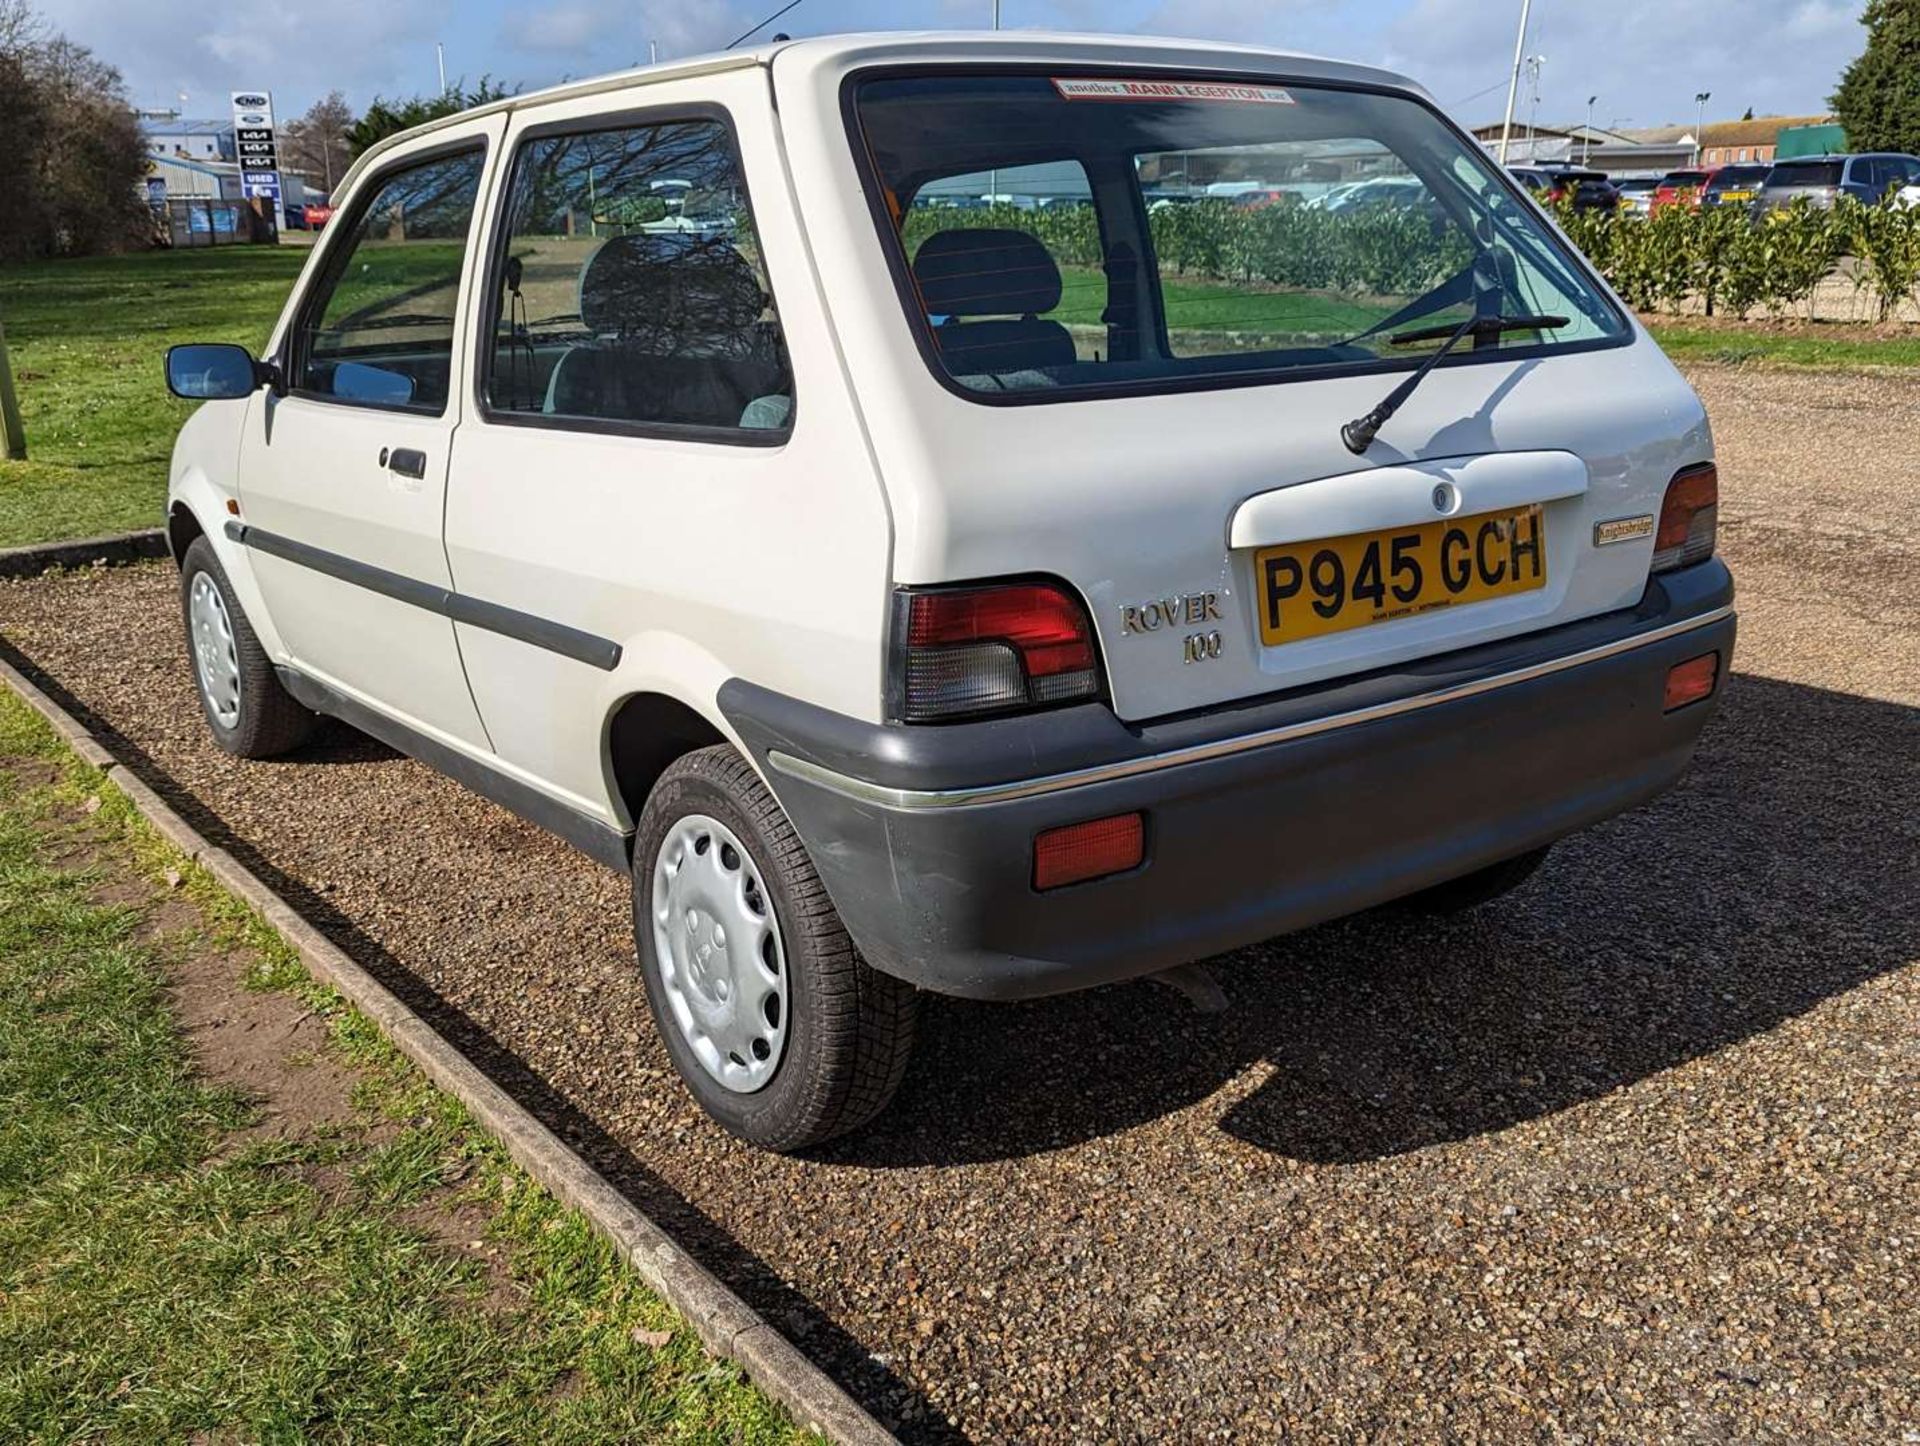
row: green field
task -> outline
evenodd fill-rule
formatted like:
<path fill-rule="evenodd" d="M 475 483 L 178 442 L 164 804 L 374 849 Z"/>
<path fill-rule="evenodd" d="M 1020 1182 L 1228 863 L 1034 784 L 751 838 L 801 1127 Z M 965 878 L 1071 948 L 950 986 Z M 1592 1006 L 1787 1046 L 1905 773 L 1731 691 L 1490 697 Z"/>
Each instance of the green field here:
<path fill-rule="evenodd" d="M 39 717 L 0 687 L 0 1161 L 0 1441 L 332 1441 L 784 1443 L 807 1439 L 732 1366 L 707 1357 L 690 1330 L 598 1238 L 512 1166 L 452 1099 L 433 1090 L 358 1013 L 310 980 L 283 941 L 148 831 L 123 796 L 61 747 Z M 235 1015 L 250 988 L 280 1007 L 255 1027 L 262 1038 L 284 1038 L 293 1020 L 320 1019 L 314 1043 L 279 1062 L 282 1081 L 321 1068 L 345 1074 L 322 1121 L 267 1126 L 248 1096 L 202 1077 L 178 1025 L 168 983 L 190 966 L 232 990 Z"/>
<path fill-rule="evenodd" d="M 236 247 L 0 267 L 0 322 L 4 322 L 29 446 L 27 463 L 0 462 L 0 547 L 159 525 L 173 439 L 191 407 L 168 396 L 162 362 L 168 345 L 189 341 L 230 341 L 261 346 L 309 252 L 306 248 Z"/>
<path fill-rule="evenodd" d="M 160 372 L 166 346 L 179 341 L 263 342 L 309 252 L 306 247 L 237 248 L 0 267 L 0 320 L 6 325 L 31 454 L 26 464 L 0 461 L 0 548 L 155 525 L 159 522 L 173 437 L 190 408 L 168 397 Z M 1663 346 L 1680 361 L 1820 368 L 1920 367 L 1920 335 L 1877 336 L 1864 327 L 1706 328 L 1675 320 L 1654 323 Z M 1167 304 L 1176 334 L 1221 331 L 1311 337 L 1351 334 L 1378 319 L 1378 305 L 1315 293 L 1259 292 L 1191 279 L 1167 284 Z M 1069 269 L 1056 319 L 1083 332 L 1099 329 L 1106 282 L 1095 272 Z M 1190 350 L 1216 350 L 1210 341 Z"/>

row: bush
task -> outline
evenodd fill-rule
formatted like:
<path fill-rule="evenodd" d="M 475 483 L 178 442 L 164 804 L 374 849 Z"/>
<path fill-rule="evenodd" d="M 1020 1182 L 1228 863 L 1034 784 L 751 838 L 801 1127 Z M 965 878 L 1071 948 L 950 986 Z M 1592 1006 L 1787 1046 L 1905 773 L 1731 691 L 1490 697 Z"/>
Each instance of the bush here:
<path fill-rule="evenodd" d="M 1760 309 L 1778 313 L 1806 304 L 1846 254 L 1859 259 L 1858 287 L 1874 297 L 1880 318 L 1892 316 L 1920 285 L 1920 208 L 1903 209 L 1891 202 L 1873 208 L 1846 201 L 1830 211 L 1801 201 L 1756 223 L 1743 207 L 1666 208 L 1649 219 L 1558 204 L 1554 214 L 1563 231 L 1635 310 L 1677 312 L 1698 299 L 1709 313 L 1745 318 Z M 1470 258 L 1469 242 L 1458 228 L 1446 227 L 1436 247 L 1434 223 L 1422 210 L 1333 211 L 1284 204 L 1247 208 L 1217 197 L 1159 207 L 1150 213 L 1151 234 L 1161 269 L 1166 274 L 1245 285 L 1390 296 L 1416 295 L 1458 271 Z M 1098 267 L 1104 254 L 1095 211 L 1088 205 L 1065 204 L 1033 209 L 1000 203 L 975 209 L 916 207 L 906 216 L 905 241 L 909 257 L 932 232 L 958 227 L 1015 229 L 1036 236 L 1063 266 Z"/>
<path fill-rule="evenodd" d="M 1673 206 L 1644 221 L 1624 212 L 1577 212 L 1562 204 L 1557 215 L 1563 229 L 1628 303 L 1640 311 L 1678 310 L 1697 298 L 1710 314 L 1730 313 L 1743 319 L 1759 308 L 1778 313 L 1810 302 L 1816 289 L 1849 253 L 1861 263 L 1855 285 L 1874 296 L 1881 319 L 1891 316 L 1920 287 L 1920 208 L 1902 208 L 1890 199 L 1877 207 L 1846 200 L 1827 210 L 1803 200 L 1756 221 L 1743 208 L 1717 207 L 1691 211 Z"/>

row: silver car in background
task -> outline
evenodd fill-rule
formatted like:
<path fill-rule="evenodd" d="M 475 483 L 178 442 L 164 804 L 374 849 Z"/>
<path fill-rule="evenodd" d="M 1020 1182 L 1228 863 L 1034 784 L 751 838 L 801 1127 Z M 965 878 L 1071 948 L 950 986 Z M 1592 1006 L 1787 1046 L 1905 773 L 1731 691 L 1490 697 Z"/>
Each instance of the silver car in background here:
<path fill-rule="evenodd" d="M 1796 158 L 1776 163 L 1754 203 L 1757 214 L 1785 208 L 1804 197 L 1818 208 L 1831 208 L 1843 194 L 1868 205 L 1878 204 L 1889 194 L 1920 182 L 1920 157 L 1892 152 Z"/>

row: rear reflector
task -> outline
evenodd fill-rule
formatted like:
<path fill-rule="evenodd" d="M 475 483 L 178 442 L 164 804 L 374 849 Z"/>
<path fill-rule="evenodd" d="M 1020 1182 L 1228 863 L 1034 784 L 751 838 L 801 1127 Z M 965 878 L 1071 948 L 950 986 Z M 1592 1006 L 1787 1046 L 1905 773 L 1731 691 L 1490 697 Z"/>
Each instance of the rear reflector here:
<path fill-rule="evenodd" d="M 1139 866 L 1144 856 L 1144 816 L 1137 812 L 1045 830 L 1034 838 L 1033 879 L 1036 891 L 1053 889 L 1127 871 Z"/>
<path fill-rule="evenodd" d="M 1668 713 L 1709 697 L 1715 691 L 1720 656 L 1715 652 L 1696 657 L 1671 668 L 1666 678 L 1664 706 Z"/>
<path fill-rule="evenodd" d="M 1713 556 L 1716 541 L 1718 488 L 1717 469 L 1713 464 L 1706 464 L 1678 473 L 1667 489 L 1656 533 L 1652 571 L 1658 573 L 1704 561 Z"/>

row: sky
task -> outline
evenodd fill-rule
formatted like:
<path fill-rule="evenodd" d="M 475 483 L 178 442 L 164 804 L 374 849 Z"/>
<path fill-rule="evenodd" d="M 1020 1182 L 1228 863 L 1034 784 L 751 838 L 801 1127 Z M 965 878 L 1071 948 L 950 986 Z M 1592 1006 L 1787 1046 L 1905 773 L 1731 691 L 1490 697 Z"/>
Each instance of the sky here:
<path fill-rule="evenodd" d="M 220 116 L 232 89 L 269 88 L 283 120 L 335 87 L 359 110 L 374 97 L 436 91 L 435 42 L 444 43 L 449 80 L 487 75 L 527 89 L 645 61 L 652 40 L 664 59 L 719 48 L 777 7 L 783 0 L 326 0 L 157 5 L 150 0 L 40 0 L 47 20 L 122 69 L 136 105 L 184 107 L 193 116 Z M 1584 121 L 1591 95 L 1595 125 L 1620 127 L 1694 123 L 1696 93 L 1711 91 L 1708 119 L 1821 112 L 1843 66 L 1863 47 L 1862 0 L 1535 0 L 1527 51 L 1543 56 L 1538 113 L 1541 123 Z M 1498 119 L 1504 108 L 1520 0 L 1002 0 L 1003 27 L 1118 31 L 1227 39 L 1386 65 L 1419 79 L 1455 116 L 1470 125 Z M 803 0 L 763 34 L 906 28 L 983 28 L 990 24 L 991 0 Z M 1532 104 L 1524 87 L 1518 114 L 1524 121 Z"/>

